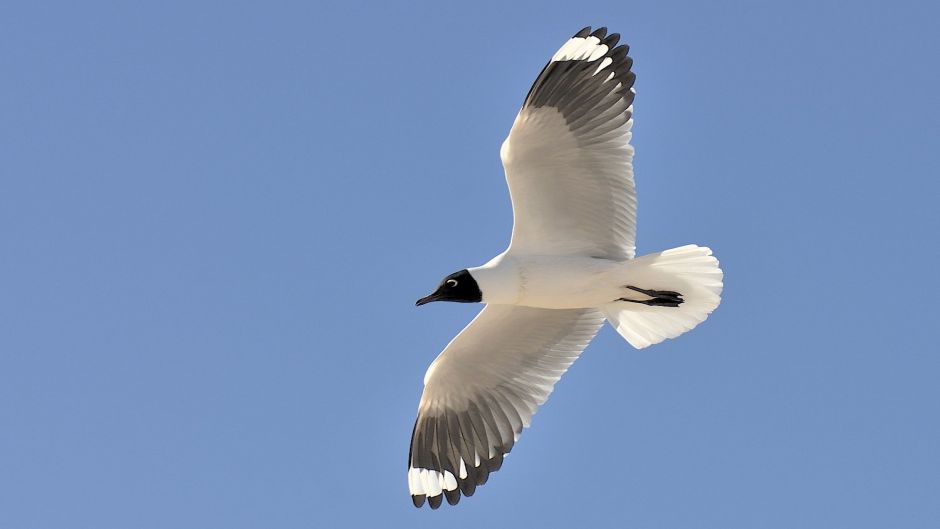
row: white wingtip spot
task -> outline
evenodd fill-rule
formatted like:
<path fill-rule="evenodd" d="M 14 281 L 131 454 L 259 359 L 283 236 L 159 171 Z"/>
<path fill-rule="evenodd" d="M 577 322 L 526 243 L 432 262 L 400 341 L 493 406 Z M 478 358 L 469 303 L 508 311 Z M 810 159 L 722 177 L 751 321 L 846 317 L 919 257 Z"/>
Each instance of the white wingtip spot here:
<path fill-rule="evenodd" d="M 424 490 L 420 474 L 422 469 L 410 468 L 408 474 L 408 480 L 410 492 L 413 495 L 424 495 Z"/>
<path fill-rule="evenodd" d="M 577 60 L 582 60 L 589 56 L 590 54 L 599 43 L 601 41 L 597 38 L 589 35 L 571 54 L 570 59 Z"/>
<path fill-rule="evenodd" d="M 605 45 L 599 45 L 592 51 L 587 60 L 592 61 L 596 60 L 608 52 L 608 47 Z"/>
<path fill-rule="evenodd" d="M 466 479 L 468 475 L 465 464 L 464 460 L 461 458 L 459 464 L 459 475 L 460 479 Z"/>
<path fill-rule="evenodd" d="M 595 75 L 608 66 L 613 63 L 611 57 L 606 57 L 601 62 L 598 67 L 595 71 L 593 75 Z M 614 72 L 611 73 L 606 80 L 610 80 L 614 76 Z M 601 46 L 605 48 L 607 46 Z"/>
<path fill-rule="evenodd" d="M 420 486 L 424 494 L 428 494 L 430 488 L 430 484 L 428 476 L 428 469 L 419 469 L 418 477 L 420 481 Z"/>
<path fill-rule="evenodd" d="M 456 480 L 454 476 L 451 472 L 445 470 L 443 476 L 443 486 L 444 490 L 451 491 L 457 489 L 458 485 Z"/>
<path fill-rule="evenodd" d="M 594 36 L 590 36 L 585 38 L 579 37 L 575 37 L 568 40 L 551 58 L 551 62 L 570 60 L 587 60 L 592 61 L 597 59 L 604 55 L 608 50 L 608 46 L 600 44 L 600 39 Z"/>
<path fill-rule="evenodd" d="M 556 61 L 569 60 L 571 57 L 571 52 L 580 47 L 585 39 L 580 37 L 576 37 L 568 40 L 556 53 L 552 58 L 551 61 L 555 62 Z"/>
<path fill-rule="evenodd" d="M 421 474 L 426 496 L 435 496 L 441 494 L 442 489 L 441 485 L 442 481 L 438 472 L 434 471 L 435 470 L 422 469 Z"/>
<path fill-rule="evenodd" d="M 408 475 L 409 490 L 412 495 L 425 495 L 431 497 L 441 494 L 442 490 L 452 491 L 458 488 L 457 478 L 450 472 L 445 470 L 442 474 L 434 470 L 418 468 L 409 468 Z M 460 478 L 466 479 L 465 469 Z"/>

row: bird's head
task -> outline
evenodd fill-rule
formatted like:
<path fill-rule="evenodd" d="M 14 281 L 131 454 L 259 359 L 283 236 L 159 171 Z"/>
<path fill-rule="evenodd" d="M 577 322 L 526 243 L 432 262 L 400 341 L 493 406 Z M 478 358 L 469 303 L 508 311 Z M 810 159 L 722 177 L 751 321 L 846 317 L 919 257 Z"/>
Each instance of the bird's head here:
<path fill-rule="evenodd" d="M 464 269 L 446 276 L 441 282 L 435 291 L 431 294 L 418 300 L 415 306 L 419 306 L 436 301 L 445 301 L 473 303 L 482 301 L 482 293 L 476 281 L 468 270 Z"/>

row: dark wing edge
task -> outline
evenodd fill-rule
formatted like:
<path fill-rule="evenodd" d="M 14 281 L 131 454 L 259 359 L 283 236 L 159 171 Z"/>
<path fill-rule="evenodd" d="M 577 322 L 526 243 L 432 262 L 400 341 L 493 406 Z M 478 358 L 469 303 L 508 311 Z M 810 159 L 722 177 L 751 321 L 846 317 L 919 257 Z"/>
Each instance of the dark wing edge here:
<path fill-rule="evenodd" d="M 621 36 L 615 32 L 607 36 L 607 28 L 602 27 L 591 32 L 591 27 L 586 27 L 577 33 L 565 43 L 545 66 L 528 92 L 522 108 L 555 107 L 563 114 L 571 130 L 575 130 L 603 115 L 608 118 L 615 113 L 620 119 L 609 120 L 611 130 L 620 126 L 632 117 L 632 106 L 635 95 L 633 88 L 636 76 L 632 70 L 633 60 L 629 55 L 629 46 L 625 44 L 617 45 Z"/>
<path fill-rule="evenodd" d="M 409 456 L 409 484 L 416 480 L 422 480 L 421 487 L 427 494 L 412 494 L 412 501 L 416 507 L 421 507 L 426 499 L 432 509 L 437 509 L 445 498 L 449 504 L 456 505 L 459 501 L 461 494 L 468 497 L 473 495 L 477 487 L 486 484 L 490 474 L 500 469 L 504 456 L 510 452 L 523 427 L 517 411 L 508 413 L 493 402 L 487 408 L 493 413 L 482 413 L 475 401 L 471 403 L 467 411 L 457 412 L 450 409 L 439 410 L 439 414 L 423 413 L 416 419 Z M 486 458 L 481 458 L 474 449 L 479 446 L 490 447 Z"/>
<path fill-rule="evenodd" d="M 411 440 L 408 462 L 408 483 L 414 505 L 419 508 L 426 502 L 434 510 L 446 499 L 449 504 L 456 505 L 462 496 L 472 496 L 477 488 L 488 481 L 490 474 L 498 470 L 540 405 L 547 400 L 555 384 L 591 341 L 605 321 L 602 313 L 592 309 L 540 309 L 525 307 L 489 305 L 445 349 L 429 369 Z"/>

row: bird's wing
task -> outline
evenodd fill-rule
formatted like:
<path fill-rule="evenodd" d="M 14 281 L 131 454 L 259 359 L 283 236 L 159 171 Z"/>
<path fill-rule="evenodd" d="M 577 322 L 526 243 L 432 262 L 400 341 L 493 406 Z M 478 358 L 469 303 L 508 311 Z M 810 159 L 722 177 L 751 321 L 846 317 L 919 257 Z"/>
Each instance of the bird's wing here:
<path fill-rule="evenodd" d="M 633 148 L 629 143 L 631 138 L 634 73 L 626 44 L 618 46 L 619 34 L 606 35 L 606 27 L 593 31 L 586 27 L 566 42 L 551 59 L 533 84 L 500 152 L 513 204 L 514 224 L 509 251 L 524 254 L 559 255 L 586 255 L 619 259 L 633 258 L 635 249 L 636 199 L 632 167 Z"/>
<path fill-rule="evenodd" d="M 450 504 L 456 504 L 462 494 L 471 496 L 476 487 L 486 482 L 489 474 L 499 469 L 503 460 L 537 409 L 549 397 L 554 385 L 592 339 L 604 321 L 603 314 L 593 309 L 554 310 L 504 305 L 488 305 L 444 350 L 430 366 L 424 380 L 425 386 L 411 440 L 408 479 L 413 501 L 419 508 L 427 499 L 432 508 L 437 508 L 445 496 Z"/>

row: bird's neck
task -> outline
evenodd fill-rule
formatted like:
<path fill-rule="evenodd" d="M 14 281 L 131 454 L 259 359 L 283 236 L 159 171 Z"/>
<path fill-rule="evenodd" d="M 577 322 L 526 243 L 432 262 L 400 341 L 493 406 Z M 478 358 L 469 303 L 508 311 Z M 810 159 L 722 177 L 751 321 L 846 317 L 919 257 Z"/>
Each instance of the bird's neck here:
<path fill-rule="evenodd" d="M 500 254 L 482 266 L 467 269 L 476 281 L 482 293 L 482 302 L 490 304 L 517 304 L 521 297 L 524 286 L 524 278 L 522 272 L 513 258 L 504 254 Z"/>

